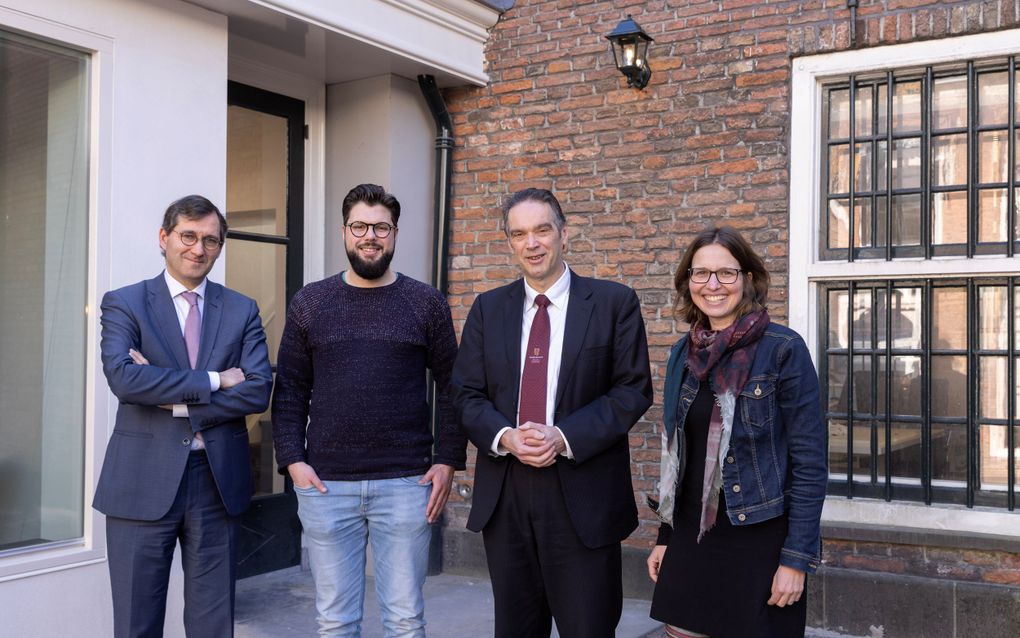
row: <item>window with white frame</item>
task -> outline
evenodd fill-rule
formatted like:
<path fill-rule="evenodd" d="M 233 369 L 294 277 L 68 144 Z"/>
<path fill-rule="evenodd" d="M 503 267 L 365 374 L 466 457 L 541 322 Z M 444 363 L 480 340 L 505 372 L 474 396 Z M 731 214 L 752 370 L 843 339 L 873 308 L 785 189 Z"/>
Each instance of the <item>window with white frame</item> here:
<path fill-rule="evenodd" d="M 817 185 L 813 196 L 791 196 L 791 215 L 810 215 L 809 236 L 799 245 L 791 222 L 791 282 L 800 277 L 800 293 L 791 293 L 791 316 L 799 299 L 811 301 L 800 319 L 811 326 L 829 430 L 830 495 L 1014 509 L 1020 478 L 1020 424 L 1015 417 L 1020 398 L 1020 275 L 1016 256 L 1020 242 L 1020 51 L 1003 51 L 998 37 L 971 36 L 958 39 L 964 46 L 935 43 L 889 47 L 909 54 L 899 57 L 892 52 L 831 54 L 795 63 L 801 74 L 793 99 L 811 99 L 813 116 L 799 122 L 794 104 L 794 145 L 810 142 L 816 149 L 811 167 L 792 159 L 791 172 Z M 889 60 L 902 60 L 902 66 L 889 68 Z"/>
<path fill-rule="evenodd" d="M 10 31 L 0 30 L 0 335 L 0 557 L 42 546 L 62 543 L 82 537 L 84 523 L 87 253 L 88 245 L 88 161 L 89 55 L 63 46 Z"/>

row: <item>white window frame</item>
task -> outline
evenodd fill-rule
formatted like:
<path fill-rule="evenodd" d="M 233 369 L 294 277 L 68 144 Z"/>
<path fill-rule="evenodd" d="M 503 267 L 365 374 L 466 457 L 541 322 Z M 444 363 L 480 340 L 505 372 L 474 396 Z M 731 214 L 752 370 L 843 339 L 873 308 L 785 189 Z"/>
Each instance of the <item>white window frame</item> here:
<path fill-rule="evenodd" d="M 792 62 L 789 235 L 789 325 L 804 336 L 817 367 L 820 359 L 818 325 L 820 283 L 831 280 L 900 278 L 904 277 L 1001 276 L 1020 276 L 1020 259 L 1001 256 L 943 257 L 932 259 L 860 259 L 853 261 L 821 261 L 819 255 L 822 199 L 820 189 L 822 114 L 822 87 L 825 82 L 855 74 L 1020 54 L 1020 28 L 1012 30 L 796 58 Z M 910 502 L 828 496 L 823 511 L 823 523 L 869 524 L 920 530 L 939 530 L 969 534 L 992 534 L 1020 538 L 1019 513 L 993 508 L 940 504 L 926 505 Z"/>
<path fill-rule="evenodd" d="M 0 6 L 0 27 L 89 54 L 88 185 L 86 351 L 84 466 L 83 489 L 83 534 L 81 538 L 29 547 L 0 557 L 0 582 L 106 561 L 105 527 L 102 516 L 90 507 L 108 436 L 108 424 L 112 424 L 113 407 L 106 391 L 97 396 L 96 385 L 102 374 L 98 347 L 99 335 L 98 310 L 100 301 L 97 282 L 101 279 L 109 281 L 111 245 L 110 238 L 112 120 L 113 90 L 113 40 L 102 35 L 5 7 Z"/>

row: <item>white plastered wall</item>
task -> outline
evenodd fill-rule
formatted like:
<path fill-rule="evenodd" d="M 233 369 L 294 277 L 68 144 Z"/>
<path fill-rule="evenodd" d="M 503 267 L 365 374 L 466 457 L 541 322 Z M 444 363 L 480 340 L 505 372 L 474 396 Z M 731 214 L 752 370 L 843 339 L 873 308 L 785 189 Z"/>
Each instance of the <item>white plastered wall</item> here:
<path fill-rule="evenodd" d="M 393 265 L 395 270 L 421 281 L 430 282 L 433 250 L 435 149 L 434 144 L 435 126 L 416 82 L 392 74 L 328 86 L 326 102 L 326 196 L 324 236 L 325 242 L 325 274 L 330 275 L 348 267 L 340 232 L 342 225 L 341 203 L 350 188 L 361 183 L 377 183 L 395 195 L 401 205 L 397 243 Z"/>
<path fill-rule="evenodd" d="M 156 236 L 167 203 L 185 194 L 200 193 L 222 206 L 225 195 L 227 18 L 176 0 L 44 0 L 0 0 L 0 25 L 92 52 L 90 134 L 88 347 L 84 540 L 64 547 L 0 558 L 0 608 L 18 613 L 4 613 L 2 634 L 14 636 L 112 636 L 112 613 L 102 517 L 91 510 L 91 498 L 115 414 L 116 402 L 109 392 L 99 366 L 97 306 L 104 291 L 156 275 L 163 266 Z M 167 611 L 167 636 L 183 636 L 180 570 L 175 567 Z M 215 280 L 223 280 L 221 264 L 210 275 Z"/>

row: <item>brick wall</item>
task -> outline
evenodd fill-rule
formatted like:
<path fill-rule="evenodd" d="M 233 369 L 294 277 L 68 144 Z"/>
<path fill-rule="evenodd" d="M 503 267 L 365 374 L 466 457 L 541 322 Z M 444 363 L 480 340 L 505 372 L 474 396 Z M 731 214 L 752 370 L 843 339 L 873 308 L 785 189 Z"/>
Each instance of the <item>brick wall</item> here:
<path fill-rule="evenodd" d="M 459 330 L 476 294 L 517 278 L 500 226 L 499 205 L 506 194 L 527 186 L 551 188 L 567 211 L 571 240 L 566 260 L 578 273 L 625 282 L 639 293 L 649 337 L 657 403 L 631 433 L 634 484 L 643 524 L 627 544 L 650 547 L 656 523 L 643 501 L 657 482 L 662 381 L 669 348 L 681 334 L 670 315 L 673 272 L 688 236 L 714 221 L 741 228 L 765 257 L 773 277 L 770 311 L 779 323 L 786 320 L 790 92 L 791 56 L 850 49 L 850 14 L 844 1 L 612 1 L 518 0 L 493 29 L 487 48 L 489 87 L 452 89 L 446 93 L 456 135 L 449 301 Z M 1020 1 L 936 2 L 926 0 L 861 1 L 856 28 L 858 48 L 1016 27 Z M 605 37 L 628 12 L 654 39 L 649 55 L 653 76 L 646 90 L 630 89 L 615 66 Z M 924 561 L 892 557 L 899 550 L 838 545 L 827 552 L 832 561 L 881 570 L 913 566 L 925 573 Z M 450 526 L 462 530 L 468 506 L 456 493 L 447 512 Z"/>

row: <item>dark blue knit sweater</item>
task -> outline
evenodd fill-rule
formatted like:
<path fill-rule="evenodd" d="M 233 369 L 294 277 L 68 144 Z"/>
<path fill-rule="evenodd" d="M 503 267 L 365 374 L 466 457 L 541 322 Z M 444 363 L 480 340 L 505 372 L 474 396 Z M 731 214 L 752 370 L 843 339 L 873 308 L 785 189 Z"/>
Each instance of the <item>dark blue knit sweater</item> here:
<path fill-rule="evenodd" d="M 277 372 L 272 411 L 274 446 L 280 471 L 299 460 L 309 463 L 322 480 L 357 480 L 405 477 L 423 473 L 435 462 L 461 469 L 465 467 L 466 439 L 455 420 L 447 390 L 457 346 L 448 303 L 436 289 L 401 274 L 391 285 L 375 288 L 362 288 L 346 285 L 339 274 L 303 287 L 291 301 L 277 360 Z M 431 369 L 439 392 L 439 426 L 434 455 L 427 397 L 426 368 Z"/>

